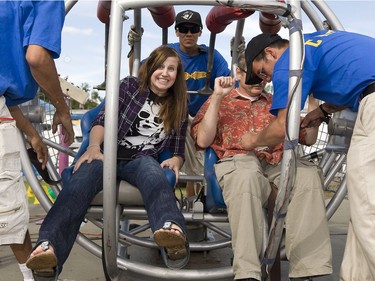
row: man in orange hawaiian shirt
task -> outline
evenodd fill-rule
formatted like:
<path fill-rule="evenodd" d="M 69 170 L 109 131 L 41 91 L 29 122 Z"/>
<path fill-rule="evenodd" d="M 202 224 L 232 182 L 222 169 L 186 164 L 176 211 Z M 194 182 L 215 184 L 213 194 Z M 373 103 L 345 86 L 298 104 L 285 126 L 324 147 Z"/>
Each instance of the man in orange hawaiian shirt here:
<path fill-rule="evenodd" d="M 227 208 L 229 221 L 232 234 L 232 246 L 234 254 L 233 269 L 236 280 L 261 280 L 261 260 L 263 234 L 263 212 L 262 208 L 266 206 L 271 192 L 271 183 L 278 185 L 280 174 L 280 162 L 283 152 L 282 144 L 272 147 L 259 147 L 250 152 L 243 148 L 241 138 L 245 133 L 251 131 L 257 134 L 270 124 L 275 118 L 269 111 L 271 105 L 272 95 L 264 92 L 264 84 L 252 85 L 245 85 L 246 65 L 244 55 L 240 54 L 236 73 L 236 77 L 239 83 L 238 89 L 233 87 L 234 82 L 232 77 L 226 77 L 216 78 L 214 92 L 199 111 L 193 121 L 191 132 L 198 148 L 203 149 L 210 146 L 214 149 L 220 160 L 215 165 L 215 171 L 220 185 L 223 190 L 223 195 Z M 289 276 L 292 280 L 306 280 L 311 276 L 331 274 L 332 270 L 331 261 L 332 257 L 328 226 L 325 214 L 325 206 L 320 169 L 312 163 L 298 159 L 297 164 L 297 173 L 286 219 L 286 236 L 285 243 L 287 257 L 290 261 Z M 317 128 L 309 131 L 302 130 L 300 136 L 300 142 L 309 145 L 315 143 L 317 135 Z"/>

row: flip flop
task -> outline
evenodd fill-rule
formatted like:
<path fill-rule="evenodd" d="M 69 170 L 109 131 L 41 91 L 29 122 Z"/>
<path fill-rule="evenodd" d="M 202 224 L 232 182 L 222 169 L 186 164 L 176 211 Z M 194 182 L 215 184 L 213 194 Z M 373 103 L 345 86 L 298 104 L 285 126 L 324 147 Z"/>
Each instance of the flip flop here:
<path fill-rule="evenodd" d="M 48 250 L 50 246 L 49 241 L 43 241 L 35 246 L 32 251 L 33 253 L 38 246 L 44 251 L 34 256 L 30 256 L 26 262 L 27 267 L 32 270 L 33 276 L 36 281 L 56 281 L 58 276 L 57 267 L 57 259 L 54 253 Z"/>
<path fill-rule="evenodd" d="M 185 235 L 182 230 L 175 226 L 178 226 L 171 222 L 166 222 L 161 229 L 155 231 L 154 236 L 154 240 L 157 245 L 163 249 L 161 251 L 163 259 L 167 267 L 174 269 L 179 269 L 185 266 L 188 262 L 190 257 L 190 253 L 189 244 Z M 176 231 L 170 231 L 174 229 Z"/>
<path fill-rule="evenodd" d="M 39 174 L 47 184 L 52 185 L 56 185 L 62 181 L 60 180 L 55 181 L 51 179 L 46 167 L 43 171 L 42 166 L 37 157 L 37 153 L 32 149 L 34 148 L 29 148 L 28 150 L 27 148 L 28 155 L 32 164 L 34 165 Z"/>

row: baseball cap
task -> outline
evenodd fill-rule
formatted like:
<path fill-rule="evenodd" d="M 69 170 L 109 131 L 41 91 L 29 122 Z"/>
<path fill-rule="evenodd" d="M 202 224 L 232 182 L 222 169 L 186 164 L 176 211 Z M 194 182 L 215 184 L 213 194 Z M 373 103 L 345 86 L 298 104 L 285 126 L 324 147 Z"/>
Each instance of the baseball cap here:
<path fill-rule="evenodd" d="M 252 64 L 255 58 L 267 47 L 271 44 L 282 39 L 279 35 L 275 34 L 263 33 L 252 38 L 249 42 L 246 48 L 245 54 L 247 66 L 246 80 L 245 83 L 249 85 L 259 84 L 262 80 L 262 79 L 257 76 L 258 75 L 253 74 L 252 68 Z"/>
<path fill-rule="evenodd" d="M 175 21 L 175 28 L 179 25 L 185 23 L 189 23 L 197 25 L 203 28 L 202 22 L 200 14 L 194 11 L 190 10 L 186 10 L 177 14 Z"/>

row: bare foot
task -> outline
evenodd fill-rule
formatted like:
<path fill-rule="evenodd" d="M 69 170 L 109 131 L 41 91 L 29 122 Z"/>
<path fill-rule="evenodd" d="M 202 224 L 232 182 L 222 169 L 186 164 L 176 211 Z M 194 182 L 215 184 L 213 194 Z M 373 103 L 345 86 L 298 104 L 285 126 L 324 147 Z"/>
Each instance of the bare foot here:
<path fill-rule="evenodd" d="M 186 246 L 186 238 L 181 228 L 177 225 L 170 222 L 166 222 L 162 228 L 154 232 L 154 240 L 157 245 L 165 248 L 167 252 L 169 257 L 174 260 L 181 259 L 185 257 L 187 253 Z"/>
<path fill-rule="evenodd" d="M 33 270 L 48 269 L 52 269 L 57 266 L 57 259 L 55 254 L 54 249 L 51 245 L 47 244 L 44 243 L 46 242 L 42 242 L 30 255 L 30 256 L 26 262 L 26 266 L 31 269 Z"/>

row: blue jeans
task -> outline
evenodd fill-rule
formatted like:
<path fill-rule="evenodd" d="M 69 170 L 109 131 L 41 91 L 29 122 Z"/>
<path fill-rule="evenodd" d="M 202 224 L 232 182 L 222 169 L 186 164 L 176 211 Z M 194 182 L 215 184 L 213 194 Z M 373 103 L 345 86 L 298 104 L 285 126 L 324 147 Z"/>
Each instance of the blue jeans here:
<path fill-rule="evenodd" d="M 86 162 L 73 174 L 68 182 L 64 182 L 64 187 L 41 225 L 37 244 L 46 240 L 50 241 L 54 248 L 58 261 L 58 269 L 61 273 L 62 266 L 66 260 L 73 246 L 81 224 L 90 205 L 90 203 L 97 193 L 101 191 L 103 186 L 103 161 L 95 160 L 89 164 Z M 145 156 L 129 161 L 118 161 L 117 166 L 117 179 L 124 180 L 135 186 L 140 190 L 145 206 L 147 212 L 150 225 L 153 232 L 163 226 L 166 221 L 171 221 L 176 223 L 186 232 L 186 227 L 184 219 L 177 205 L 173 189 L 170 185 L 159 163 L 153 157 Z"/>

